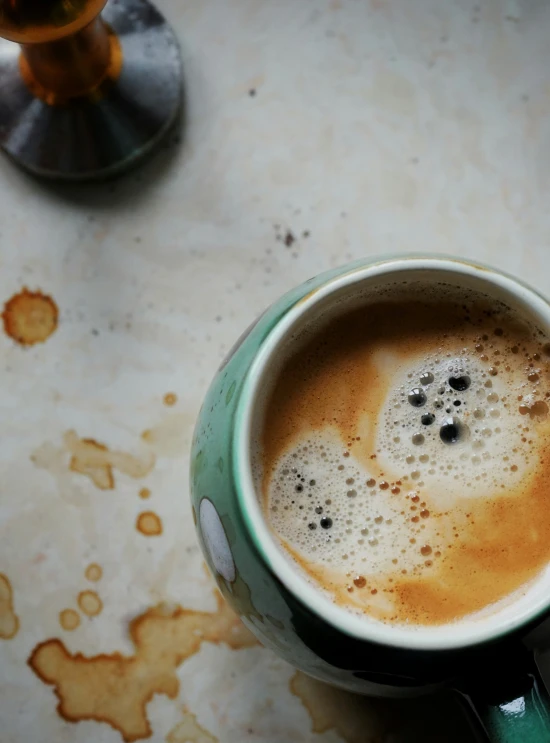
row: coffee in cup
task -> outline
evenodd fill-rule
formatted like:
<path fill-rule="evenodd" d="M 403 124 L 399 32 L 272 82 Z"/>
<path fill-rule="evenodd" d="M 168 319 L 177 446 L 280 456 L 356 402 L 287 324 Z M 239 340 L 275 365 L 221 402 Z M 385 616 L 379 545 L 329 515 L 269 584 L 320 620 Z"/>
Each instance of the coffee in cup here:
<path fill-rule="evenodd" d="M 267 522 L 285 559 L 317 590 L 348 611 L 381 622 L 409 627 L 444 624 L 493 615 L 526 594 L 550 561 L 550 347 L 547 336 L 520 310 L 477 290 L 440 282 L 409 279 L 346 295 L 318 309 L 284 342 L 265 382 L 257 416 L 253 460 L 254 479 Z"/>

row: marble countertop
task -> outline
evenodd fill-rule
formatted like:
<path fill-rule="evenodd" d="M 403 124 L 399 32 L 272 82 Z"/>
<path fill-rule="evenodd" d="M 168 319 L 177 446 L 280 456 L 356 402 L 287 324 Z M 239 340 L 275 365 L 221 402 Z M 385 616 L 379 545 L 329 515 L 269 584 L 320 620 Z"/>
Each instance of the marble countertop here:
<path fill-rule="evenodd" d="M 113 743 L 146 739 L 176 743 L 292 743 L 400 743 L 473 740 L 462 711 L 450 696 L 406 702 L 366 701 L 310 681 L 257 644 L 216 597 L 196 544 L 188 500 L 188 453 L 194 419 L 214 369 L 240 332 L 277 295 L 319 271 L 357 257 L 397 251 L 436 251 L 494 263 L 550 294 L 548 266 L 550 159 L 549 5 L 541 0 L 316 0 L 158 0 L 181 40 L 185 79 L 185 116 L 160 152 L 142 168 L 117 181 L 95 186 L 55 186 L 30 179 L 5 159 L 0 161 L 0 297 L 15 325 L 4 329 L 22 341 L 29 313 L 39 313 L 47 340 L 25 348 L 6 333 L 0 335 L 0 400 L 4 430 L 0 454 L 0 740 L 4 743 L 37 741 Z"/>

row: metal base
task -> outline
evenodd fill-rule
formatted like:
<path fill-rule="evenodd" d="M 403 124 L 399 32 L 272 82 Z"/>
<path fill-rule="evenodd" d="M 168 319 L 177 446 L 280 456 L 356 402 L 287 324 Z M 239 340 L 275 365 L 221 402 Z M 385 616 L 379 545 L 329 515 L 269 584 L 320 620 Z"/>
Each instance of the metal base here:
<path fill-rule="evenodd" d="M 51 106 L 31 94 L 22 79 L 19 67 L 19 45 L 0 39 L 0 146 L 21 166 L 36 175 L 65 180 L 87 180 L 104 178 L 121 172 L 132 166 L 155 146 L 176 118 L 182 99 L 182 75 L 179 48 L 175 35 L 161 14 L 146 0 L 109 0 L 101 16 L 117 34 L 123 53 L 122 69 L 118 80 L 110 85 L 99 100 L 78 99 L 64 106 Z"/>

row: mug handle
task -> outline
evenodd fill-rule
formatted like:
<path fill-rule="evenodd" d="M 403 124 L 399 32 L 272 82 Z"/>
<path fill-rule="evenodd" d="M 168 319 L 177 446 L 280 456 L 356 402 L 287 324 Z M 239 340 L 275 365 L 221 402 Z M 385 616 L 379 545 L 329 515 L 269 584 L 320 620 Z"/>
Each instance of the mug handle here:
<path fill-rule="evenodd" d="M 521 648 L 518 653 L 513 653 L 514 657 L 507 659 L 506 665 L 500 661 L 487 676 L 483 673 L 474 685 L 474 689 L 463 693 L 490 743 L 550 743 L 550 697 L 538 670 L 533 654 Z"/>

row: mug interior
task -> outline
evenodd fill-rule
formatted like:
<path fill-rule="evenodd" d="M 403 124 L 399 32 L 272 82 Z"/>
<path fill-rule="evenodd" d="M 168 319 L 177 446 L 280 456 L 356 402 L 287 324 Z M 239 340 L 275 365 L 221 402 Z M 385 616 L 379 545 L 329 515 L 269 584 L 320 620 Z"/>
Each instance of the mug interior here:
<path fill-rule="evenodd" d="M 263 412 L 261 404 L 267 382 L 273 378 L 281 364 L 282 350 L 291 338 L 323 313 L 343 311 L 357 298 L 368 294 L 369 287 L 379 289 L 385 285 L 403 281 L 442 282 L 458 287 L 477 291 L 506 304 L 546 333 L 550 333 L 550 304 L 533 290 L 509 276 L 487 267 L 463 262 L 457 259 L 421 257 L 393 258 L 346 271 L 308 295 L 288 312 L 266 338 L 248 373 L 237 414 L 233 465 L 235 469 L 241 508 L 251 536 L 259 552 L 277 577 L 294 596 L 316 614 L 339 630 L 358 639 L 412 649 L 449 649 L 470 646 L 494 639 L 519 628 L 545 611 L 550 603 L 550 564 L 532 583 L 522 595 L 493 613 L 468 617 L 443 625 L 420 625 L 386 624 L 367 615 L 359 616 L 339 606 L 319 589 L 315 588 L 284 555 L 267 523 L 253 477 L 253 451 Z"/>

